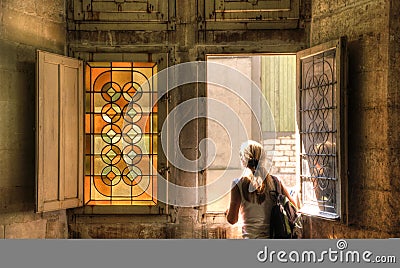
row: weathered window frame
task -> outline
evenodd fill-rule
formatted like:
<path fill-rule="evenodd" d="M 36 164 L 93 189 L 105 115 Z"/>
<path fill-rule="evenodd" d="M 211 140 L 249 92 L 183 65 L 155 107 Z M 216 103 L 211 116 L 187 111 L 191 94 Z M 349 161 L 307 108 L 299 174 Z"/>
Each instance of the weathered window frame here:
<path fill-rule="evenodd" d="M 343 37 L 337 40 L 329 42 L 301 51 L 297 53 L 297 95 L 296 99 L 297 113 L 297 140 L 298 162 L 299 164 L 297 169 L 300 180 L 301 188 L 300 192 L 302 204 L 301 212 L 308 215 L 334 220 L 339 220 L 346 224 L 348 220 L 348 181 L 347 172 L 348 168 L 347 151 L 347 58 L 347 39 Z M 328 51 L 334 51 L 335 55 L 334 61 L 336 68 L 335 73 L 336 81 L 332 81 L 336 84 L 336 92 L 334 98 L 337 101 L 331 105 L 336 107 L 334 112 L 336 129 L 332 129 L 336 132 L 336 143 L 333 152 L 335 156 L 336 177 L 334 178 L 337 182 L 336 187 L 336 211 L 332 213 L 314 209 L 309 206 L 305 197 L 307 193 L 304 184 L 306 175 L 301 162 L 308 156 L 303 147 L 303 137 L 306 133 L 302 133 L 303 126 L 302 115 L 302 103 L 301 94 L 303 78 L 302 71 L 302 61 L 308 58 L 320 55 Z M 316 109 L 323 109 L 321 106 Z"/>

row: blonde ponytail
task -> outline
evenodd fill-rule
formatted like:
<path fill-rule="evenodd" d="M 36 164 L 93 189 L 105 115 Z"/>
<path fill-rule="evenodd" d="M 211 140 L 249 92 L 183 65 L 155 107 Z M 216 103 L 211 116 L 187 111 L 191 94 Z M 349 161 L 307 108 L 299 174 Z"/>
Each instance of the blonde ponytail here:
<path fill-rule="evenodd" d="M 254 141 L 250 140 L 242 144 L 240 151 L 240 156 L 242 164 L 244 167 L 242 178 L 244 180 L 242 185 L 242 189 L 243 195 L 246 200 L 250 202 L 256 202 L 260 204 L 265 201 L 266 193 L 273 189 L 273 182 L 266 168 L 266 155 L 264 150 L 261 144 Z"/>

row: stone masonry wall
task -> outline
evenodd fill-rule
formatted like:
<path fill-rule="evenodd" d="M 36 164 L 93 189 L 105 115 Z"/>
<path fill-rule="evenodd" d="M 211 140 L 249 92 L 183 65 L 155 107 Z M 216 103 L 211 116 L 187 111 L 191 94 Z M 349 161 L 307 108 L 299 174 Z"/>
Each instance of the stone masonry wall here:
<path fill-rule="evenodd" d="M 35 85 L 36 50 L 40 49 L 61 54 L 64 54 L 66 41 L 65 34 L 65 9 L 63 0 L 50 1 L 34 0 L 16 1 L 0 0 L 0 172 L 0 238 L 67 238 L 66 211 L 38 214 L 34 213 L 35 201 Z"/>
<path fill-rule="evenodd" d="M 389 124 L 388 142 L 389 148 L 389 160 L 390 170 L 389 168 L 390 187 L 391 193 L 394 198 L 390 198 L 392 208 L 395 213 L 393 213 L 393 229 L 397 231 L 397 237 L 400 237 L 400 213 L 397 212 L 400 210 L 400 202 L 397 201 L 400 194 L 400 113 L 400 63 L 400 1 L 392 0 L 390 3 L 390 22 L 389 45 L 389 63 L 388 86 L 388 112 L 389 116 L 388 120 Z"/>
<path fill-rule="evenodd" d="M 349 173 L 348 177 L 349 185 L 349 225 L 317 219 L 307 218 L 306 231 L 308 238 L 362 238 L 366 237 L 375 238 L 381 238 L 399 235 L 398 199 L 398 188 L 393 187 L 398 179 L 398 174 L 399 165 L 393 165 L 390 159 L 395 154 L 393 149 L 399 146 L 393 142 L 398 135 L 391 136 L 392 130 L 398 131 L 398 124 L 393 124 L 390 114 L 398 109 L 388 106 L 390 92 L 398 92 L 398 71 L 389 82 L 388 75 L 396 71 L 389 71 L 389 56 L 394 66 L 398 67 L 398 61 L 394 56 L 399 55 L 395 48 L 390 54 L 389 46 L 395 47 L 395 40 L 398 47 L 398 33 L 389 36 L 389 25 L 394 19 L 399 20 L 396 16 L 390 17 L 391 4 L 397 1 L 375 0 L 348 0 L 332 1 L 314 0 L 312 8 L 311 46 L 338 38 L 345 35 L 348 37 L 349 67 L 348 110 L 349 128 L 348 147 Z M 394 29 L 398 28 L 398 23 L 393 23 Z"/>

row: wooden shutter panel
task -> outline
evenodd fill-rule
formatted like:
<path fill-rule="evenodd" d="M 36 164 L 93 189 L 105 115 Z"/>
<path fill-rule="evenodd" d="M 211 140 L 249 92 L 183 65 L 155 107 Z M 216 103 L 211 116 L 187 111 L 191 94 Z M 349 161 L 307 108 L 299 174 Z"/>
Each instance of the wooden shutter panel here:
<path fill-rule="evenodd" d="M 304 206 L 314 207 L 312 215 L 317 215 L 326 218 L 339 219 L 343 222 L 347 222 L 348 209 L 347 148 L 347 44 L 346 37 L 319 45 L 297 53 L 297 95 L 296 100 L 298 129 L 299 133 L 299 145 L 300 159 L 299 172 L 301 184 L 302 200 Z"/>
<path fill-rule="evenodd" d="M 79 60 L 41 51 L 37 51 L 37 88 L 36 141 L 36 189 L 36 208 L 37 212 L 51 211 L 81 206 L 83 202 L 83 178 L 84 174 L 83 159 L 84 111 L 83 70 L 83 63 Z"/>

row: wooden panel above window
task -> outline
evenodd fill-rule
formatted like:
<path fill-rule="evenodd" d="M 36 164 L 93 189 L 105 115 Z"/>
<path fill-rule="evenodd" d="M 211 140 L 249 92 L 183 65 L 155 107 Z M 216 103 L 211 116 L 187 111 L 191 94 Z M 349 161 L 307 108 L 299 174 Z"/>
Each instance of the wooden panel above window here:
<path fill-rule="evenodd" d="M 240 30 L 263 29 L 291 29 L 298 28 L 300 1 L 298 0 L 249 0 L 245 1 L 233 0 L 213 0 L 209 1 L 205 1 L 205 30 Z"/>
<path fill-rule="evenodd" d="M 70 16 L 75 21 L 67 27 L 70 29 L 87 31 L 100 30 L 140 30 L 159 31 L 168 30 L 171 25 L 171 17 L 175 17 L 175 10 L 174 6 L 175 0 L 149 0 L 145 1 L 129 0 L 74 0 Z"/>

